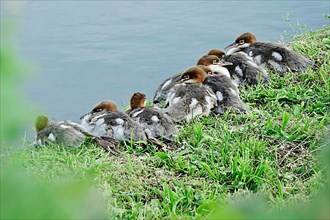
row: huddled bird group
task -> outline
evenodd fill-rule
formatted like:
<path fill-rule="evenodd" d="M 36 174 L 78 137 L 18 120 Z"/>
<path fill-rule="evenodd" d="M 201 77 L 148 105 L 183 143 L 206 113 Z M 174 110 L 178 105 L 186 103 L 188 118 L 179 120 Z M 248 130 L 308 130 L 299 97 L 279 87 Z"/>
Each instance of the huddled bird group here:
<path fill-rule="evenodd" d="M 240 97 L 239 88 L 243 86 L 252 86 L 269 82 L 267 70 L 271 69 L 282 75 L 289 71 L 299 73 L 305 71 L 314 64 L 311 60 L 283 45 L 277 43 L 263 42 L 258 42 L 255 35 L 251 33 L 244 33 L 236 38 L 235 42 L 227 46 L 224 50 L 216 49 L 211 49 L 197 61 L 195 66 L 189 68 L 164 80 L 157 89 L 153 98 L 152 106 L 146 106 L 146 98 L 145 94 L 137 92 L 132 95 L 130 102 L 129 109 L 125 111 L 119 111 L 117 105 L 111 101 L 103 101 L 94 106 L 90 112 L 82 116 L 80 125 L 69 121 L 49 121 L 46 116 L 39 116 L 35 122 L 36 132 L 35 143 L 41 145 L 48 143 L 53 143 L 66 146 L 77 146 L 85 141 L 86 136 L 90 138 L 97 144 L 113 153 L 117 153 L 116 146 L 121 141 L 148 141 L 162 145 L 162 141 L 175 141 L 174 137 L 179 134 L 178 123 L 187 122 L 197 117 L 206 117 L 211 113 L 220 116 L 229 109 L 236 113 L 244 113 L 249 110 Z"/>

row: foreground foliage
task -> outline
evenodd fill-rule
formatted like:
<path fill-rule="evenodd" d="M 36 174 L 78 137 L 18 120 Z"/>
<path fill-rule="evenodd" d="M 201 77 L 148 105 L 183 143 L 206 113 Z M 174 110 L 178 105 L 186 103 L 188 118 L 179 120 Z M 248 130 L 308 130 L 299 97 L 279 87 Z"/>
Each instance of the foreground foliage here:
<path fill-rule="evenodd" d="M 132 143 L 120 146 L 122 153 L 118 156 L 109 155 L 89 142 L 76 149 L 68 149 L 58 146 L 51 146 L 38 149 L 32 149 L 14 153 L 2 152 L 2 160 L 6 165 L 16 161 L 28 172 L 43 181 L 70 175 L 73 179 L 90 180 L 106 200 L 108 217 L 153 219 L 158 218 L 225 217 L 254 217 L 260 213 L 248 215 L 237 215 L 237 212 L 229 212 L 215 211 L 248 197 L 257 195 L 262 197 L 264 206 L 280 209 L 290 203 L 308 202 L 328 185 L 328 168 L 324 168 L 324 163 L 320 156 L 324 149 L 328 147 L 326 138 L 329 134 L 330 110 L 330 28 L 326 27 L 318 31 L 309 33 L 293 40 L 290 44 L 295 50 L 301 52 L 315 61 L 316 67 L 301 74 L 289 73 L 282 77 L 274 73 L 270 74 L 271 82 L 266 85 L 241 89 L 241 97 L 248 105 L 250 110 L 248 114 L 238 115 L 228 112 L 221 117 L 212 116 L 195 120 L 187 124 L 180 125 L 180 134 L 177 138 L 178 146 L 171 146 L 175 149 L 163 150 L 151 145 L 145 147 Z M 323 208 L 319 217 L 327 217 Z M 251 211 L 253 205 L 245 209 Z"/>

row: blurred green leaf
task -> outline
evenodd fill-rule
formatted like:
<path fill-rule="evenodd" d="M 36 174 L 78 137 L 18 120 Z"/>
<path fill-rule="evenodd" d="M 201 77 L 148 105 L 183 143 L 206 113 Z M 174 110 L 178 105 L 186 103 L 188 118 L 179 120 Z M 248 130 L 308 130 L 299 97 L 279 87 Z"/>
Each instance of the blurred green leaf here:
<path fill-rule="evenodd" d="M 166 153 L 160 152 L 156 152 L 155 155 L 161 159 L 164 160 L 169 158 L 169 157 Z"/>

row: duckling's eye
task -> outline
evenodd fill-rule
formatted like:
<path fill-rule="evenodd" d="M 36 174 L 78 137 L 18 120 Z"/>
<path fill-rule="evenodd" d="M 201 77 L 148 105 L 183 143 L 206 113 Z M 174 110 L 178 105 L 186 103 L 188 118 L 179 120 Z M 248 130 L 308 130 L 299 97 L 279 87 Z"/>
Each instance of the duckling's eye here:
<path fill-rule="evenodd" d="M 189 75 L 185 75 L 184 77 L 183 75 L 183 79 L 189 79 Z"/>
<path fill-rule="evenodd" d="M 93 111 L 93 115 L 94 114 L 101 111 L 103 109 L 99 108 L 98 109 L 94 109 Z"/>
<path fill-rule="evenodd" d="M 244 44 L 246 42 L 243 40 L 239 40 L 239 44 Z"/>
<path fill-rule="evenodd" d="M 213 60 L 213 64 L 217 64 L 219 62 L 217 60 Z"/>

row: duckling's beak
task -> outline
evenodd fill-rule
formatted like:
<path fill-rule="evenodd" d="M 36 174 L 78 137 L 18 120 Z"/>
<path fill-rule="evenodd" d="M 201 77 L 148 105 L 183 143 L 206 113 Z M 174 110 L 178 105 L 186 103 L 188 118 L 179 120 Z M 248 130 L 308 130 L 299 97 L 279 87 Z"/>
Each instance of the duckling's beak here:
<path fill-rule="evenodd" d="M 229 55 L 234 53 L 238 51 L 239 51 L 239 46 L 238 48 L 239 44 L 235 42 L 225 47 L 224 50 L 227 56 L 228 55 Z"/>
<path fill-rule="evenodd" d="M 93 112 L 89 112 L 85 114 L 80 117 L 80 121 L 81 120 L 86 116 L 92 113 Z"/>
<path fill-rule="evenodd" d="M 233 63 L 221 60 L 220 59 L 219 65 L 222 66 L 226 66 L 233 65 Z"/>

